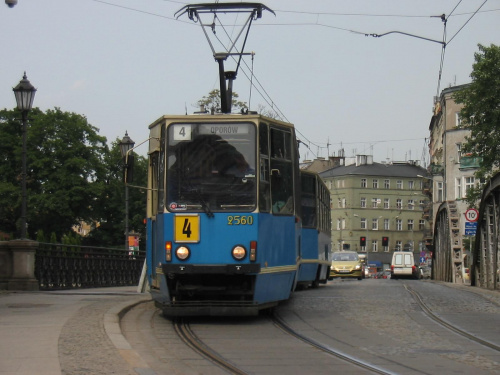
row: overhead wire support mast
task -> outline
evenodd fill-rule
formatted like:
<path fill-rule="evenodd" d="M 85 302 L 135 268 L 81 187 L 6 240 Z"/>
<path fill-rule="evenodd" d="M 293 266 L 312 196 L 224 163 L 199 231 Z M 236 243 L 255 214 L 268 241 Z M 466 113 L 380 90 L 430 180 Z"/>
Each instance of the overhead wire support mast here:
<path fill-rule="evenodd" d="M 394 34 L 392 33 L 400 34 L 417 38 L 433 42 L 438 43 L 444 46 L 446 46 L 446 42 L 432 39 L 416 35 L 398 31 L 391 31 L 381 34 L 374 34 L 376 33 L 369 34 L 365 34 L 365 36 L 370 36 L 379 38 L 389 34 Z"/>
<path fill-rule="evenodd" d="M 185 6 L 175 13 L 177 19 L 182 15 L 187 13 L 189 19 L 195 22 L 199 22 L 210 46 L 214 58 L 217 62 L 219 66 L 220 96 L 221 94 L 221 113 L 231 113 L 232 101 L 232 94 L 233 82 L 236 78 L 243 55 L 253 55 L 253 53 L 245 53 L 244 51 L 252 21 L 261 18 L 264 9 L 275 15 L 273 11 L 261 3 L 203 3 L 201 4 L 191 4 Z M 218 13 L 249 13 L 248 18 L 231 46 L 226 52 L 216 52 L 208 34 L 205 28 L 210 27 L 215 34 L 215 19 Z M 228 56 L 239 56 L 235 71 L 225 71 L 224 63 Z M 241 36 L 245 28 L 247 28 L 241 52 L 232 52 L 235 47 L 236 43 Z M 201 22 L 200 14 L 214 14 L 214 21 L 210 24 Z"/>

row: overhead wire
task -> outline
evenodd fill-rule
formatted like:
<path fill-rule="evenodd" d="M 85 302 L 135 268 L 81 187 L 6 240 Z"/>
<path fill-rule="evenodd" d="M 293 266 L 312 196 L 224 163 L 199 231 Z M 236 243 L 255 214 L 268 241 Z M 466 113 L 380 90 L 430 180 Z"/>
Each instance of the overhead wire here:
<path fill-rule="evenodd" d="M 444 63 L 446 47 L 464 28 L 476 14 L 484 12 L 498 11 L 499 9 L 495 9 L 480 11 L 487 1 L 485 0 L 452 37 L 449 41 L 446 41 L 447 32 L 446 28 L 448 19 L 451 17 L 463 0 L 460 0 L 455 6 L 448 16 L 443 20 L 444 24 L 442 49 L 438 79 L 437 96 L 439 95 L 440 85 Z M 250 72 L 250 78 L 243 68 L 242 71 L 251 84 L 263 99 L 280 118 L 290 122 L 276 104 L 255 75 L 253 69 L 253 54 L 252 57 L 252 67 L 250 68 L 244 59 L 243 63 Z M 435 16 L 395 14 L 376 14 L 354 13 L 313 12 L 286 10 L 277 10 L 275 12 L 304 14 L 336 16 L 378 17 L 418 18 L 431 17 Z M 308 22 L 304 23 L 271 23 L 273 24 L 260 23 L 255 25 L 262 26 L 316 26 L 325 27 L 357 34 L 366 35 L 366 33 L 346 28 L 329 25 L 317 21 L 313 23 Z M 90 0 L 92 1 L 144 14 L 184 23 L 193 24 L 189 22 L 151 12 L 144 11 L 137 9 L 116 4 L 102 0 Z M 296 127 L 296 130 L 309 144 L 301 142 L 313 152 L 310 146 L 311 144 L 319 148 L 322 147 L 317 143 L 308 140 Z M 189 4 L 185 2 L 172 0 L 163 0 L 166 2 L 182 4 Z M 471 14 L 471 12 L 455 14 L 456 16 Z M 254 79 L 258 84 L 260 89 L 253 84 Z M 236 20 L 232 26 L 236 27 Z M 352 142 L 355 143 L 364 143 L 362 142 Z M 219 1 L 215 0 L 216 4 Z"/>

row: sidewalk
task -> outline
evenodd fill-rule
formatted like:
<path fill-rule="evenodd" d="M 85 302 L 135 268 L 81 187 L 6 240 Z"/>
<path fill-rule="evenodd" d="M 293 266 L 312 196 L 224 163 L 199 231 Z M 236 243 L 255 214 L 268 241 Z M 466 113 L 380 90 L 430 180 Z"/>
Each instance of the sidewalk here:
<path fill-rule="evenodd" d="M 119 325 L 120 314 L 133 305 L 145 301 L 151 300 L 149 293 L 137 293 L 137 287 L 114 287 L 107 288 L 54 291 L 26 292 L 0 291 L 0 375 L 61 375 L 64 368 L 64 374 L 137 374 L 141 367 L 142 361 L 136 354 L 122 335 Z"/>

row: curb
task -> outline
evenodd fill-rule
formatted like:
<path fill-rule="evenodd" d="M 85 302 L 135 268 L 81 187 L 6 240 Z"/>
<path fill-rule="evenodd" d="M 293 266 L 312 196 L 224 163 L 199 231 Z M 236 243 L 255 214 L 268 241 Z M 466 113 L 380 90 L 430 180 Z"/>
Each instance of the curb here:
<path fill-rule="evenodd" d="M 134 370 L 138 375 L 156 375 L 156 372 L 151 369 L 137 351 L 135 351 L 122 333 L 120 323 L 123 316 L 129 311 L 137 305 L 151 301 L 149 294 L 148 296 L 141 296 L 141 300 L 132 303 L 130 302 L 126 302 L 117 305 L 107 311 L 104 315 L 104 328 L 107 335 L 120 354 L 125 360 Z"/>

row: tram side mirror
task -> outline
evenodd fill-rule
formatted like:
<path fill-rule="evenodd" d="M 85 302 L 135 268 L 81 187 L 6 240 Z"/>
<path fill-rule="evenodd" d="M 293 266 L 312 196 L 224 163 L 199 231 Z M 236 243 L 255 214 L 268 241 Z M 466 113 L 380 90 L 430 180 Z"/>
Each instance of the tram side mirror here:
<path fill-rule="evenodd" d="M 279 178 L 281 177 L 281 173 L 280 173 L 279 169 L 271 169 L 271 176 L 274 178 Z"/>

